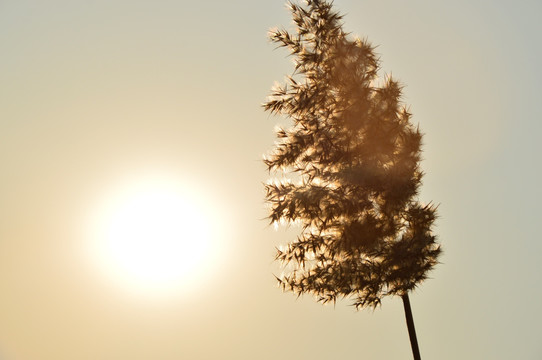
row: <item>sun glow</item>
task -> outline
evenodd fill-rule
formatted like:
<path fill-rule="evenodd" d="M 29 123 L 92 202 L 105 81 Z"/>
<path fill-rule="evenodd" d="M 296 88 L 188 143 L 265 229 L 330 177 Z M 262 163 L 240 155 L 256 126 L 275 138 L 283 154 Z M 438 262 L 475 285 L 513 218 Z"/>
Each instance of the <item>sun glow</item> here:
<path fill-rule="evenodd" d="M 180 293 L 184 294 L 193 288 L 212 272 L 219 260 L 220 250 L 218 217 L 215 209 L 192 187 L 162 179 L 148 179 L 123 185 L 113 191 L 99 208 L 93 221 L 93 236 L 90 253 L 94 262 L 98 263 L 101 274 L 114 281 L 117 286 L 138 294 L 153 297 Z"/>

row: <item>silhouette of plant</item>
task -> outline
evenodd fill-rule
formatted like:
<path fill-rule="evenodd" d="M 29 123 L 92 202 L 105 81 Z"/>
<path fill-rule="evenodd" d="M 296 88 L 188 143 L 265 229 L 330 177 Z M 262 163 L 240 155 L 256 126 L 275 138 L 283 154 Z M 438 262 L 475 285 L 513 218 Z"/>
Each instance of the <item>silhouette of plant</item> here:
<path fill-rule="evenodd" d="M 332 8 L 332 3 L 324 0 L 307 0 L 305 6 L 289 3 L 297 32 L 275 29 L 270 32 L 270 39 L 281 47 L 286 47 L 295 58 L 295 69 L 284 84 L 275 86 L 264 108 L 271 113 L 284 115 L 293 121 L 290 129 L 278 128 L 277 135 L 279 140 L 273 151 L 264 160 L 269 172 L 282 173 L 282 180 L 274 180 L 266 185 L 266 199 L 270 206 L 270 223 L 299 223 L 303 229 L 297 239 L 278 251 L 276 258 L 283 263 L 286 273 L 278 279 L 282 288 L 298 294 L 311 293 L 322 303 L 334 302 L 339 298 L 350 298 L 356 308 L 377 307 L 385 296 L 402 296 L 407 311 L 408 293 L 427 278 L 428 272 L 437 264 L 440 248 L 432 231 L 436 213 L 436 206 L 420 204 L 417 197 L 423 174 L 419 167 L 422 135 L 410 121 L 411 115 L 401 101 L 402 86 L 390 76 L 379 81 L 378 74 L 380 61 L 368 41 L 352 37 L 342 29 L 342 16 Z"/>

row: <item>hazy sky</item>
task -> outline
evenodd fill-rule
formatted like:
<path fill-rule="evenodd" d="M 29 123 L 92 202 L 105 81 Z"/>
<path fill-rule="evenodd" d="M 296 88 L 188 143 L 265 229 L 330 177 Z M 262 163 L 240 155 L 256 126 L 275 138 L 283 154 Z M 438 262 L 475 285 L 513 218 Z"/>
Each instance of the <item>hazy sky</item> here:
<path fill-rule="evenodd" d="M 387 299 L 379 309 L 356 312 L 347 301 L 324 307 L 308 296 L 299 299 L 278 289 L 272 274 L 280 271 L 273 260 L 275 246 L 295 238 L 296 229 L 275 231 L 266 224 L 262 182 L 268 178 L 260 158 L 274 145 L 273 126 L 281 120 L 264 113 L 260 107 L 273 83 L 292 71 L 292 60 L 266 40 L 267 30 L 274 26 L 290 26 L 291 20 L 282 0 L 183 1 L 63 0 L 0 0 L 0 358 L 5 360 L 230 359 L 316 359 L 345 358 L 399 360 L 412 357 L 400 298 Z M 542 130 L 540 98 L 542 91 L 542 3 L 538 1 L 465 1 L 335 0 L 335 5 L 345 16 L 345 29 L 377 44 L 383 68 L 405 84 L 405 99 L 425 135 L 422 200 L 440 203 L 437 231 L 444 250 L 442 262 L 411 299 L 423 359 L 542 359 L 542 299 L 540 222 Z M 99 260 L 90 260 L 86 251 L 93 240 L 90 218 L 124 185 L 156 174 L 181 185 L 207 209 L 208 225 L 220 255 L 193 271 L 177 293 L 151 300 L 110 279 Z"/>

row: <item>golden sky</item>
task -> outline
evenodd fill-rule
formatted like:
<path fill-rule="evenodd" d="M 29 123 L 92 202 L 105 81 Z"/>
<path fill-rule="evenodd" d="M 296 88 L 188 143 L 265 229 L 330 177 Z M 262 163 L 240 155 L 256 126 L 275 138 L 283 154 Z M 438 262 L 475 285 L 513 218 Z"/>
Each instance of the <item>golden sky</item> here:
<path fill-rule="evenodd" d="M 268 116 L 261 107 L 274 81 L 291 72 L 293 66 L 285 51 L 275 49 L 266 39 L 268 28 L 291 24 L 283 1 L 136 1 L 0 0 L 0 360 L 330 359 L 340 357 L 394 360 L 411 357 L 401 300 L 389 298 L 378 310 L 357 312 L 345 301 L 329 307 L 279 291 L 272 274 L 280 271 L 273 261 L 274 247 L 295 238 L 295 229 L 274 231 L 266 222 L 262 183 L 268 178 L 260 158 L 274 145 L 273 127 L 280 119 Z M 444 251 L 442 262 L 411 299 L 423 359 L 539 359 L 542 355 L 540 333 L 542 293 L 539 232 L 542 171 L 540 166 L 542 29 L 538 18 L 542 7 L 537 1 L 427 2 L 335 0 L 336 8 L 345 14 L 345 29 L 377 44 L 384 72 L 389 72 L 406 85 L 404 98 L 425 136 L 423 169 L 426 173 L 421 199 L 440 203 L 437 229 Z M 122 243 L 116 253 L 99 246 L 114 231 L 146 232 L 136 219 L 155 217 L 143 210 L 134 215 L 127 204 L 147 204 L 165 198 L 170 209 L 189 209 L 183 230 L 160 222 L 165 234 L 181 230 L 186 238 L 208 243 L 205 254 L 190 246 L 159 266 L 193 263 L 157 288 L 155 279 L 136 284 L 129 263 L 120 270 L 115 256 L 122 257 Z"/>

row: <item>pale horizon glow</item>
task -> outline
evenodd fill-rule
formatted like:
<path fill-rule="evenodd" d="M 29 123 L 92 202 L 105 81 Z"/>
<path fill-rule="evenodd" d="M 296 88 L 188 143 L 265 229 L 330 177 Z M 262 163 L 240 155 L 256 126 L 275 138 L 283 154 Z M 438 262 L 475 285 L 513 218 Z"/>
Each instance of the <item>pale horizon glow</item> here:
<path fill-rule="evenodd" d="M 152 176 L 146 176 L 125 181 L 104 193 L 103 199 L 94 209 L 91 216 L 88 246 L 91 266 L 95 267 L 102 281 L 110 282 L 122 291 L 139 298 L 165 298 L 175 296 L 183 296 L 193 292 L 198 284 L 204 282 L 217 271 L 216 266 L 223 250 L 220 246 L 218 230 L 221 226 L 216 211 L 209 201 L 194 188 L 172 178 Z"/>

